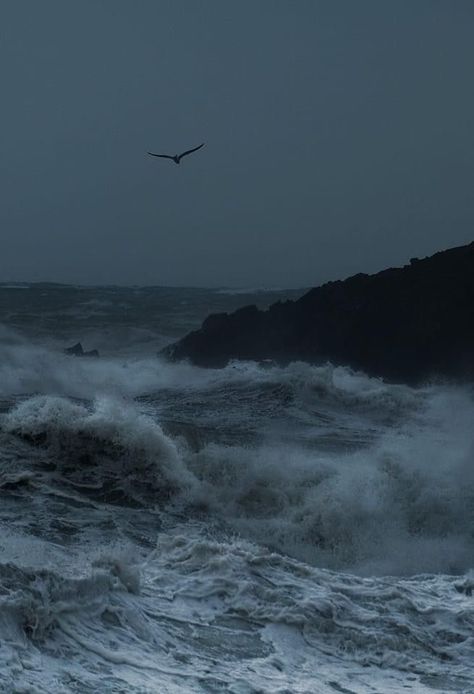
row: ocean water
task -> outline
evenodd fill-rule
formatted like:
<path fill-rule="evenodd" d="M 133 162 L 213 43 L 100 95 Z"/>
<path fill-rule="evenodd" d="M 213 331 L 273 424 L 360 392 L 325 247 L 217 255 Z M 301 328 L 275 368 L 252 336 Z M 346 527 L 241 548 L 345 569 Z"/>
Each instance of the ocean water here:
<path fill-rule="evenodd" d="M 375 694 L 474 691 L 474 389 L 435 382 L 419 388 L 388 384 L 342 367 L 296 363 L 283 368 L 236 362 L 221 370 L 203 370 L 185 363 L 171 364 L 156 356 L 161 347 L 199 325 L 206 314 L 256 302 L 260 307 L 298 293 L 155 288 L 87 288 L 50 285 L 0 285 L 0 691 L 10 693 L 164 693 L 185 692 Z M 80 340 L 85 349 L 100 349 L 99 359 L 67 356 L 62 350 Z"/>

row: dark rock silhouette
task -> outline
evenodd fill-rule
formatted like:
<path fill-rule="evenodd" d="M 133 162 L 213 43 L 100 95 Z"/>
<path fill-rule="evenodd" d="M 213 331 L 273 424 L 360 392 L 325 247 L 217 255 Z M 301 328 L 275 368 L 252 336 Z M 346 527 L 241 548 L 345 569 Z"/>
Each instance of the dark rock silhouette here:
<path fill-rule="evenodd" d="M 99 353 L 96 349 L 88 351 L 84 351 L 81 343 L 79 342 L 74 345 L 70 347 L 65 349 L 64 352 L 69 355 L 75 356 L 86 357 L 99 357 Z"/>
<path fill-rule="evenodd" d="M 389 380 L 414 383 L 434 377 L 474 380 L 474 243 L 444 251 L 424 259 L 411 258 L 410 264 L 402 268 L 391 268 L 373 275 L 358 274 L 343 281 L 330 282 L 312 290 L 296 301 L 277 302 L 264 312 L 253 306 L 247 306 L 231 314 L 213 314 L 205 320 L 200 330 L 191 333 L 164 350 L 164 354 L 174 360 L 186 358 L 200 366 L 221 367 L 233 359 L 262 361 L 268 359 L 282 365 L 295 360 L 346 365 Z"/>

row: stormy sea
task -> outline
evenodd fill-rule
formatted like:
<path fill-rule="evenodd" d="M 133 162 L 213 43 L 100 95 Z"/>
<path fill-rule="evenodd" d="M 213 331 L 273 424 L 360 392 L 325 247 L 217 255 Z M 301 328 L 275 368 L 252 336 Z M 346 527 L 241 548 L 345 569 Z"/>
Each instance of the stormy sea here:
<path fill-rule="evenodd" d="M 160 349 L 198 326 L 210 312 L 228 311 L 253 302 L 262 308 L 279 299 L 295 298 L 304 292 L 62 286 L 46 284 L 0 285 L 0 692 L 20 694 L 226 692 L 234 693 L 377 694 L 474 691 L 474 389 L 435 381 L 416 388 L 386 383 L 340 366 L 235 362 L 222 369 L 201 369 L 184 362 L 172 364 L 159 356 Z M 99 357 L 76 357 L 63 351 L 80 341 L 85 351 L 98 349 Z"/>

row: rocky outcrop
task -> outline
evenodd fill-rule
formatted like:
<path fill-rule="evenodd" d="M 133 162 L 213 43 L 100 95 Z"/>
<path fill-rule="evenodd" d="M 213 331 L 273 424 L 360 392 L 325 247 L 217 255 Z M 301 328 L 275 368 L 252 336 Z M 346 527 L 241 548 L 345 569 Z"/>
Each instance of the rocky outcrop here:
<path fill-rule="evenodd" d="M 173 360 L 187 358 L 197 365 L 217 367 L 223 366 L 233 359 L 256 360 L 273 360 L 281 365 L 297 359 L 319 364 L 326 361 L 352 367 L 390 380 L 414 383 L 432 377 L 474 380 L 474 244 L 450 249 L 421 260 L 413 258 L 406 267 L 388 269 L 373 275 L 359 274 L 342 281 L 330 282 L 312 290 L 296 301 L 277 302 L 264 312 L 253 306 L 247 306 L 231 314 L 214 314 L 205 320 L 200 330 L 191 333 L 165 350 L 165 354 Z"/>

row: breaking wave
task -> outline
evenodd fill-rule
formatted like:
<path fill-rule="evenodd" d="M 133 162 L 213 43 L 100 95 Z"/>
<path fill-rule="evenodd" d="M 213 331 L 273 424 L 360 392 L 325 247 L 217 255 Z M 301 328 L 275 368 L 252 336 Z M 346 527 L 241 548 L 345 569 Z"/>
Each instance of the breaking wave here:
<path fill-rule="evenodd" d="M 345 444 L 343 431 L 337 446 L 323 448 L 287 439 L 285 443 L 267 433 L 257 445 L 205 443 L 198 446 L 185 428 L 184 434 L 171 436 L 137 403 L 106 395 L 87 405 L 63 397 L 39 396 L 25 399 L 3 417 L 2 431 L 46 452 L 48 465 L 53 465 L 63 481 L 108 502 L 172 505 L 175 511 L 206 516 L 231 532 L 318 566 L 355 571 L 364 574 L 412 574 L 422 572 L 461 573 L 473 565 L 474 502 L 474 438 L 473 433 L 474 405 L 471 392 L 438 388 L 426 392 L 422 401 L 396 428 L 379 426 L 379 434 L 362 445 Z M 343 394 L 347 407 L 356 401 L 357 427 L 363 416 L 370 427 L 384 406 L 386 416 L 391 415 L 394 402 L 417 402 L 415 393 L 383 394 L 375 383 L 372 388 Z M 312 401 L 318 400 L 320 410 L 328 412 L 342 396 L 332 381 L 324 390 L 320 373 Z M 300 401 L 293 399 L 290 406 L 305 409 Z M 305 389 L 312 388 L 306 378 Z"/>
<path fill-rule="evenodd" d="M 182 493 L 196 483 L 193 476 L 186 468 L 175 444 L 151 418 L 139 412 L 136 407 L 123 401 L 105 396 L 95 401 L 91 408 L 64 398 L 49 396 L 36 396 L 21 403 L 4 417 L 3 430 L 47 452 L 47 464 L 52 465 L 60 472 L 65 482 L 84 488 L 85 484 L 105 501 L 121 495 L 138 500 L 140 491 L 143 497 L 157 501 L 178 492 Z"/>

